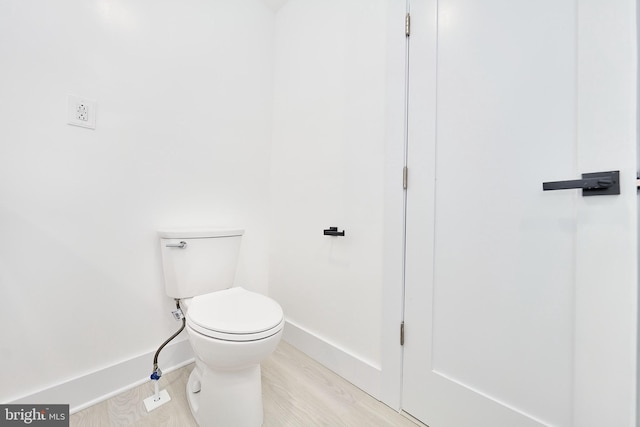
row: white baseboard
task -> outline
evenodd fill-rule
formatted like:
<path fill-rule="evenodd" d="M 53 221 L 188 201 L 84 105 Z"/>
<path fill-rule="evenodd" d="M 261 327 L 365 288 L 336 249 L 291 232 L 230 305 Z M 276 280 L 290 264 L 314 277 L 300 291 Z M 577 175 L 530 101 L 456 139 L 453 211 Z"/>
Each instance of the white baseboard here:
<path fill-rule="evenodd" d="M 54 404 L 69 404 L 71 414 L 101 402 L 150 380 L 149 377 L 152 371 L 155 350 L 150 352 L 73 379 L 20 398 L 8 403 L 24 403 L 35 404 L 39 403 Z M 188 340 L 182 340 L 167 346 L 163 349 L 159 359 L 160 367 L 165 374 L 195 361 Z"/>
<path fill-rule="evenodd" d="M 380 401 L 381 389 L 381 369 L 359 357 L 354 355 L 323 338 L 287 320 L 284 328 L 283 339 L 323 365 Z"/>
<path fill-rule="evenodd" d="M 26 403 L 69 404 L 71 414 L 101 402 L 148 381 L 151 373 L 155 350 L 127 360 L 22 397 L 6 403 Z M 375 398 L 380 400 L 381 390 L 381 369 L 355 355 L 287 320 L 285 327 L 283 339 Z M 187 339 L 166 346 L 161 353 L 160 366 L 165 374 L 195 361 Z"/>

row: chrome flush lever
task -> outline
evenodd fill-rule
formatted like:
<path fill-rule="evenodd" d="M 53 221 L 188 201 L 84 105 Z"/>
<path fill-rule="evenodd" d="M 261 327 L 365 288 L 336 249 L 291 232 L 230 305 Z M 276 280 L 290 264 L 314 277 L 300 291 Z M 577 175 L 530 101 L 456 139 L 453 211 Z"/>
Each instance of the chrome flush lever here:
<path fill-rule="evenodd" d="M 182 249 L 185 249 L 187 245 L 187 242 L 183 241 L 178 242 L 180 243 L 168 243 L 164 246 L 169 247 L 174 247 Z"/>

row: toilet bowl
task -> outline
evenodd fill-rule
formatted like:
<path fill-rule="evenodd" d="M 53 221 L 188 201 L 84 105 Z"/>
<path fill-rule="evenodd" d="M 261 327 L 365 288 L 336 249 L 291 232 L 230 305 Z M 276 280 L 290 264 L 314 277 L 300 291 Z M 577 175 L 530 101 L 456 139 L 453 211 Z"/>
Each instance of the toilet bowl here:
<path fill-rule="evenodd" d="M 223 426 L 254 427 L 262 425 L 263 413 L 260 363 L 275 350 L 282 336 L 284 321 L 282 309 L 273 299 L 238 287 L 194 297 L 190 302 L 186 311 L 188 337 L 196 358 L 196 365 L 189 378 L 187 386 L 187 397 L 192 412 L 200 426 Z"/>
<path fill-rule="evenodd" d="M 196 365 L 189 377 L 186 389 L 187 399 L 193 416 L 201 427 L 258 427 L 262 425 L 263 413 L 260 363 L 275 350 L 281 338 L 284 324 L 283 310 L 277 302 L 263 295 L 238 287 L 232 287 L 240 238 L 244 230 L 234 229 L 208 229 L 190 230 L 166 230 L 160 232 L 166 292 L 171 297 L 179 299 L 186 317 L 186 331 L 195 356 Z"/>

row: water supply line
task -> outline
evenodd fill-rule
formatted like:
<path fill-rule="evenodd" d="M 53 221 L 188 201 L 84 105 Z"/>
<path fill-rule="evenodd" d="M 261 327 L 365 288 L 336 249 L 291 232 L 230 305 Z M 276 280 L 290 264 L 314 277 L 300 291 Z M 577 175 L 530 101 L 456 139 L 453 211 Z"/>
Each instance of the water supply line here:
<path fill-rule="evenodd" d="M 182 325 L 179 330 L 166 340 L 158 349 L 155 354 L 153 362 L 153 371 L 150 377 L 151 379 L 156 381 L 156 391 L 157 389 L 157 382 L 162 375 L 161 371 L 158 367 L 158 358 L 161 351 L 166 345 L 181 333 L 184 329 L 186 325 L 186 318 L 183 313 L 180 306 L 180 299 L 175 298 L 176 306 L 176 310 L 177 311 L 173 312 L 175 317 L 182 320 Z"/>

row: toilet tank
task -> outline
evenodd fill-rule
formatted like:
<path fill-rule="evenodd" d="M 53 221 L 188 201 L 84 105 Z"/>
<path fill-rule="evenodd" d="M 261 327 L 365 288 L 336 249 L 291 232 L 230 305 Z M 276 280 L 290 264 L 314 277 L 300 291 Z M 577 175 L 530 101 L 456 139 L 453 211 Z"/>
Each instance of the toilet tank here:
<path fill-rule="evenodd" d="M 233 287 L 241 238 L 245 230 L 239 229 L 207 228 L 205 229 L 167 229 L 158 231 L 160 240 L 165 286 L 167 295 L 174 298 L 187 298 Z"/>

